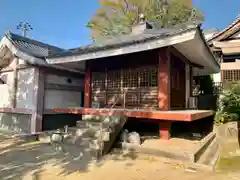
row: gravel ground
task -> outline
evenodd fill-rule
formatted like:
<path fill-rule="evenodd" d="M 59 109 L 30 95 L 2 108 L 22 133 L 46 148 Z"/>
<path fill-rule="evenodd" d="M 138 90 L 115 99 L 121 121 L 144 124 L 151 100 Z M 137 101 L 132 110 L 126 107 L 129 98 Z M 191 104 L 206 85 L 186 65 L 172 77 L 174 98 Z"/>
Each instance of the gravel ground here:
<path fill-rule="evenodd" d="M 159 158 L 131 153 L 124 156 L 124 155 L 117 153 L 110 154 L 102 163 L 99 163 L 98 167 L 94 167 L 88 160 L 83 157 L 74 157 L 67 155 L 59 154 L 55 153 L 50 145 L 37 143 L 24 143 L 19 141 L 8 139 L 2 139 L 0 145 L 0 180 L 7 180 L 13 179 L 20 180 L 33 180 L 34 178 L 37 180 L 74 180 L 78 179 L 87 180 L 160 180 L 174 180 L 178 179 L 185 180 L 235 180 L 240 179 L 240 172 L 208 172 L 187 170 L 185 165 L 163 158 Z"/>

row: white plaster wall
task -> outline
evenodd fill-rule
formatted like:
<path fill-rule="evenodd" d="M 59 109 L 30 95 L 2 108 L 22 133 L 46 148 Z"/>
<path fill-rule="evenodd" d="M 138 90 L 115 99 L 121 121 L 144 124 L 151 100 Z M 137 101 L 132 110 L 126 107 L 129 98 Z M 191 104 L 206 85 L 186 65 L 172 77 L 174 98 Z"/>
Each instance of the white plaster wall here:
<path fill-rule="evenodd" d="M 213 74 L 213 81 L 216 83 L 221 82 L 221 73 L 217 73 Z"/>
<path fill-rule="evenodd" d="M 64 91 L 58 90 L 46 90 L 45 93 L 45 100 L 44 105 L 45 103 L 45 109 L 60 108 L 75 107 L 79 107 L 81 102 L 81 92 Z"/>
<path fill-rule="evenodd" d="M 28 108 L 32 109 L 33 107 L 33 102 L 34 82 L 33 84 L 34 78 L 34 68 L 30 68 L 26 69 L 20 69 L 16 71 L 18 71 L 17 78 L 18 81 L 17 86 L 17 94 L 16 107 L 19 108 Z M 7 79 L 6 84 L 0 84 L 0 107 L 10 107 L 11 105 L 11 97 L 13 93 L 14 72 L 12 71 L 8 72 L 5 72 L 1 73 L 2 77 L 6 75 Z M 19 64 L 25 64 L 25 61 L 20 59 L 14 58 L 7 67 L 6 67 L 1 70 L 4 70 L 8 68 L 14 68 L 17 61 L 17 59 Z"/>
<path fill-rule="evenodd" d="M 45 81 L 46 83 L 50 83 L 64 85 L 75 86 L 79 86 L 79 88 L 82 84 L 83 86 L 83 80 L 78 78 L 74 78 L 65 76 L 60 76 L 52 74 L 47 74 L 49 75 L 46 75 Z M 72 80 L 72 83 L 68 83 L 67 80 L 68 78 Z"/>
<path fill-rule="evenodd" d="M 17 92 L 17 101 L 16 107 L 19 108 L 23 108 L 34 109 L 34 103 L 35 99 L 34 94 L 34 77 L 35 69 L 33 68 L 30 68 L 26 69 L 18 70 L 18 75 Z"/>
<path fill-rule="evenodd" d="M 44 103 L 44 107 L 45 109 L 60 108 L 74 107 L 78 107 L 81 105 L 81 101 L 82 95 L 81 90 L 83 86 L 83 79 L 81 78 L 75 78 L 64 76 L 60 76 L 52 74 L 49 74 L 45 76 L 45 83 L 49 83 L 63 85 L 71 86 L 75 86 L 79 87 L 79 92 L 69 91 L 63 90 L 59 90 L 45 89 Z M 68 78 L 71 79 L 72 83 L 68 83 Z"/>
<path fill-rule="evenodd" d="M 4 73 L 0 73 L 1 76 L 5 76 L 6 80 L 5 84 L 0 84 L 0 107 L 10 107 L 11 105 L 11 98 L 13 86 L 14 77 L 14 73 L 12 72 L 2 72 Z M 9 68 L 14 68 L 17 60 L 17 58 L 13 58 L 13 59 L 9 61 L 9 65 L 1 69 L 3 71 Z"/>
<path fill-rule="evenodd" d="M 13 72 L 5 72 L 0 74 L 2 75 L 0 76 L 4 76 L 6 77 L 6 81 L 5 83 L 7 84 L 0 84 L 0 107 L 10 107 L 11 105 L 11 97 L 12 93 L 13 77 Z"/>

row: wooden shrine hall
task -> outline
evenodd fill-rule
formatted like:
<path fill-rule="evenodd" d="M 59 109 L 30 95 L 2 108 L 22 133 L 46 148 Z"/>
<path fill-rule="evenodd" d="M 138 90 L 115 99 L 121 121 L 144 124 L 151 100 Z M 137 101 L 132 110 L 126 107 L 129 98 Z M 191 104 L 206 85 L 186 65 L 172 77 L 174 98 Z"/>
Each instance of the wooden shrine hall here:
<path fill-rule="evenodd" d="M 85 78 L 83 86 L 84 92 L 84 107 L 54 108 L 55 112 L 63 113 L 100 115 L 105 116 L 121 116 L 132 117 L 159 122 L 160 134 L 160 138 L 169 139 L 171 136 L 171 123 L 174 121 L 194 121 L 213 115 L 213 111 L 192 109 L 192 88 L 193 76 L 207 75 L 219 72 L 219 65 L 213 55 L 204 39 L 200 26 L 196 25 L 185 25 L 180 28 L 176 27 L 172 29 L 159 29 L 155 28 L 154 23 L 145 22 L 134 27 L 131 34 L 104 41 L 101 43 L 97 43 L 84 47 L 74 49 L 51 56 L 46 60 L 50 64 L 57 64 L 63 66 L 77 67 L 84 64 L 85 68 Z"/>

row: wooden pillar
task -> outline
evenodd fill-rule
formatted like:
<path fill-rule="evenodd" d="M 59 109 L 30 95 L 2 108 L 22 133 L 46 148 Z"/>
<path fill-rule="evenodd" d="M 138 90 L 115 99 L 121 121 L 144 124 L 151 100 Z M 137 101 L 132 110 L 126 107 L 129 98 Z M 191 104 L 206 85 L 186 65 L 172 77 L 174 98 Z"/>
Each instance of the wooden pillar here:
<path fill-rule="evenodd" d="M 185 103 L 186 101 L 185 105 L 186 103 L 185 107 L 188 108 L 189 106 L 189 98 L 191 95 L 191 91 L 190 93 L 191 89 L 191 74 L 190 65 L 191 64 L 187 63 L 185 65 L 185 80 L 186 90 L 185 94 L 186 92 L 185 98 L 186 96 Z"/>
<path fill-rule="evenodd" d="M 91 70 L 88 63 L 86 65 L 86 69 L 84 83 L 84 108 L 90 108 L 92 107 L 91 102 L 91 83 L 92 79 L 91 81 L 92 75 Z"/>
<path fill-rule="evenodd" d="M 167 140 L 169 140 L 171 137 L 171 126 L 172 122 L 167 120 L 163 121 L 165 120 L 161 121 L 160 120 L 159 127 L 159 133 L 160 139 Z"/>
<path fill-rule="evenodd" d="M 159 50 L 159 54 L 158 59 L 159 57 L 158 70 L 158 106 L 160 110 L 169 110 L 170 108 L 170 69 L 170 60 L 168 48 L 163 48 Z"/>
<path fill-rule="evenodd" d="M 34 71 L 34 91 L 33 106 L 33 111 L 31 119 L 31 132 L 32 134 L 43 131 L 42 130 L 43 113 L 44 109 L 44 92 L 45 76 L 44 71 L 39 69 L 40 68 L 35 68 Z"/>
<path fill-rule="evenodd" d="M 13 79 L 11 87 L 12 91 L 10 97 L 11 95 L 10 99 L 11 97 L 11 108 L 16 108 L 17 106 L 17 90 L 18 86 L 17 88 L 18 84 L 18 69 L 19 61 L 18 57 L 15 57 L 14 60 L 14 66 L 13 75 Z"/>
<path fill-rule="evenodd" d="M 223 85 L 224 85 L 224 70 L 220 70 L 220 79 Z"/>
<path fill-rule="evenodd" d="M 170 58 L 169 49 L 167 48 L 162 48 L 159 53 L 158 76 L 158 103 L 159 109 L 165 111 L 170 110 L 170 80 L 171 82 L 170 73 Z M 166 140 L 170 139 L 171 135 L 171 121 L 165 120 L 161 120 L 159 124 L 159 133 L 160 139 L 164 139 Z"/>
<path fill-rule="evenodd" d="M 193 68 L 194 67 L 190 66 L 190 96 L 194 95 L 193 94 Z"/>

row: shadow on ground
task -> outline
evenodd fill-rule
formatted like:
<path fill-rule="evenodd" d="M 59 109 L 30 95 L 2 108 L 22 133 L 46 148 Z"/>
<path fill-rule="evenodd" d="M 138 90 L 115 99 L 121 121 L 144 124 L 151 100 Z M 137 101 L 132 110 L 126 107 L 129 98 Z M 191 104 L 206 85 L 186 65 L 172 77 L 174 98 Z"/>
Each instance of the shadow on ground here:
<path fill-rule="evenodd" d="M 36 178 L 44 171 L 44 166 L 49 164 L 53 167 L 56 166 L 60 168 L 60 172 L 56 175 L 62 176 L 66 176 L 72 173 L 77 172 L 82 173 L 87 172 L 90 170 L 92 163 L 92 159 L 90 158 L 90 154 L 84 154 L 80 152 L 71 154 L 71 153 L 67 154 L 56 152 L 50 144 L 35 142 L 28 143 L 21 141 L 14 141 L 10 139 L 3 140 L 3 137 L 0 137 L 1 141 L 0 148 L 0 179 L 3 180 L 17 179 L 21 179 L 27 174 L 33 174 L 32 176 Z M 115 161 L 119 161 L 128 159 L 135 160 L 138 156 L 133 152 L 123 156 L 115 152 L 113 160 Z M 99 163 L 98 165 L 100 166 L 103 164 Z M 11 141 L 10 143 L 7 141 Z"/>
<path fill-rule="evenodd" d="M 49 163 L 53 164 L 55 166 L 59 166 L 62 170 L 60 175 L 66 175 L 77 171 L 81 171 L 85 172 L 88 171 L 90 160 L 88 161 L 87 157 L 83 156 L 82 158 L 80 151 L 78 157 L 77 155 L 73 156 L 64 154 L 62 153 L 58 153 L 53 149 L 51 145 L 47 144 L 33 143 L 26 143 L 19 141 L 15 141 L 17 142 L 12 142 L 12 144 L 5 147 L 0 148 L 0 179 L 4 180 L 11 179 L 20 179 L 26 174 L 30 172 L 35 172 L 36 175 L 41 171 L 43 166 Z"/>

